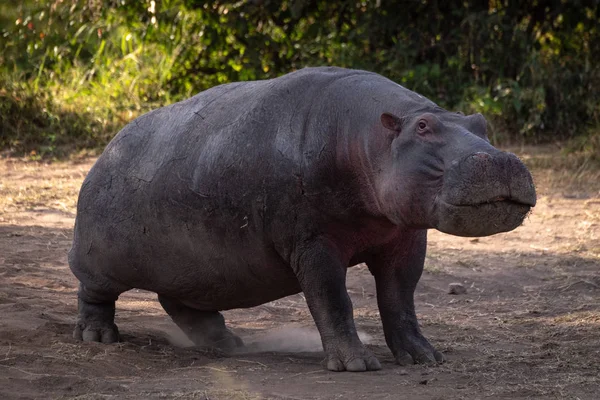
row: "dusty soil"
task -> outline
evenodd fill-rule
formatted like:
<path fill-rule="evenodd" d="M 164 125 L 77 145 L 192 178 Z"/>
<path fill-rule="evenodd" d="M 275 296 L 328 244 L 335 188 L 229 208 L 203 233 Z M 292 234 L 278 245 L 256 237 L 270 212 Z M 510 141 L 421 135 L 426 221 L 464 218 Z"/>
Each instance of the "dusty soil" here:
<path fill-rule="evenodd" d="M 384 369 L 367 373 L 333 373 L 322 370 L 319 339 L 301 294 L 251 309 L 225 312 L 231 328 L 243 337 L 254 352 L 227 357 L 193 348 L 161 309 L 154 294 L 141 291 L 126 292 L 117 303 L 117 319 L 124 341 L 114 345 L 79 343 L 70 337 L 76 315 L 76 280 L 68 269 L 66 255 L 71 239 L 76 197 L 81 181 L 92 164 L 92 159 L 47 164 L 0 158 L 0 398 L 67 398 L 90 399 L 120 398 L 245 399 L 436 399 L 523 398 L 600 399 L 600 176 L 599 171 L 570 167 L 554 150 L 520 152 L 533 169 L 539 192 L 539 204 L 523 226 L 513 232 L 479 239 L 451 237 L 432 230 L 425 272 L 416 295 L 417 309 L 424 333 L 445 355 L 448 361 L 440 366 L 396 366 L 385 344 L 376 305 L 374 283 L 365 266 L 350 269 L 347 284 L 354 303 L 356 323 L 364 340 L 379 357 Z M 463 295 L 448 295 L 448 284 L 461 281 L 469 292 Z"/>

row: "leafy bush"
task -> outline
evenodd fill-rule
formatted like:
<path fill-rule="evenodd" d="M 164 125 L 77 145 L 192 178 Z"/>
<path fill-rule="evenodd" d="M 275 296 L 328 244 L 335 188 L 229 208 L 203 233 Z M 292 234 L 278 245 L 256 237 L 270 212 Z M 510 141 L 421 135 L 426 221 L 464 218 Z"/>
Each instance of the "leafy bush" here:
<path fill-rule="evenodd" d="M 600 57 L 599 0 L 548 0 L 524 3 L 515 0 L 480 2 L 378 2 L 290 0 L 230 1 L 173 0 L 27 0 L 0 4 L 0 48 L 1 118 L 0 146 L 19 153 L 34 150 L 51 153 L 60 148 L 102 146 L 126 121 L 152 108 L 183 99 L 209 87 L 225 82 L 271 78 L 305 66 L 330 65 L 367 69 L 378 72 L 448 108 L 487 115 L 494 140 L 540 142 L 592 135 L 600 124 L 600 70 L 597 61 Z"/>

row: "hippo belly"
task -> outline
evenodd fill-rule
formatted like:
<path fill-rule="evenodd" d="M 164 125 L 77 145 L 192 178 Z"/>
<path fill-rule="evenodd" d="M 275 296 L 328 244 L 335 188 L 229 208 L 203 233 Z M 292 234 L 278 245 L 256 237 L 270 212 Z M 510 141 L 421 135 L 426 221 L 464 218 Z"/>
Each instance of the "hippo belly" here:
<path fill-rule="evenodd" d="M 139 287 L 159 294 L 177 298 L 183 303 L 198 310 L 214 311 L 252 307 L 300 292 L 301 288 L 295 275 L 288 265 L 276 254 L 266 248 L 240 248 L 240 246 L 219 244 L 204 242 L 199 251 L 183 251 L 175 247 L 175 251 L 165 254 L 164 263 L 169 267 L 152 269 L 152 275 L 148 276 L 141 282 L 133 282 L 135 287 Z M 212 251 L 206 249 L 217 249 Z"/>

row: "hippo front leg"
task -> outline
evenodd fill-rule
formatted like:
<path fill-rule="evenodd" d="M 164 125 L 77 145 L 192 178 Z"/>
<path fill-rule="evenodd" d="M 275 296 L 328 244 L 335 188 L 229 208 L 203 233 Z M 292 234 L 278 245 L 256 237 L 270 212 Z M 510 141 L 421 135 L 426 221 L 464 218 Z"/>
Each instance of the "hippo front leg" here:
<path fill-rule="evenodd" d="M 294 264 L 294 269 L 306 299 L 310 311 L 318 328 L 326 355 L 327 370 L 336 371 L 356 371 L 379 370 L 381 365 L 374 355 L 364 347 L 359 338 L 354 324 L 352 304 L 345 285 L 346 267 L 339 253 L 334 246 L 322 242 L 307 245 L 299 251 L 299 256 Z"/>
<path fill-rule="evenodd" d="M 404 235 L 393 243 L 381 249 L 368 260 L 367 264 L 376 281 L 377 299 L 384 330 L 386 341 L 398 364 L 405 365 L 416 363 L 429 363 L 442 362 L 444 359 L 441 353 L 436 350 L 421 333 L 415 312 L 414 301 L 414 292 L 423 270 L 426 251 L 427 237 L 427 230 L 416 230 Z"/>

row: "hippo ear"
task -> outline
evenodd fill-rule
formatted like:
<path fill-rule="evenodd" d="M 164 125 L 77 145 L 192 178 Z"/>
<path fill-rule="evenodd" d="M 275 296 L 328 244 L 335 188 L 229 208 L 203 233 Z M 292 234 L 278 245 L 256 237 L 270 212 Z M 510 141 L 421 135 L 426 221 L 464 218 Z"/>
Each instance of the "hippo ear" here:
<path fill-rule="evenodd" d="M 487 138 L 487 122 L 485 118 L 482 114 L 476 113 L 466 117 L 469 130 L 473 133 L 481 137 Z"/>
<path fill-rule="evenodd" d="M 400 133 L 402 129 L 403 120 L 401 118 L 389 113 L 383 113 L 380 118 L 382 125 L 387 129 Z"/>

